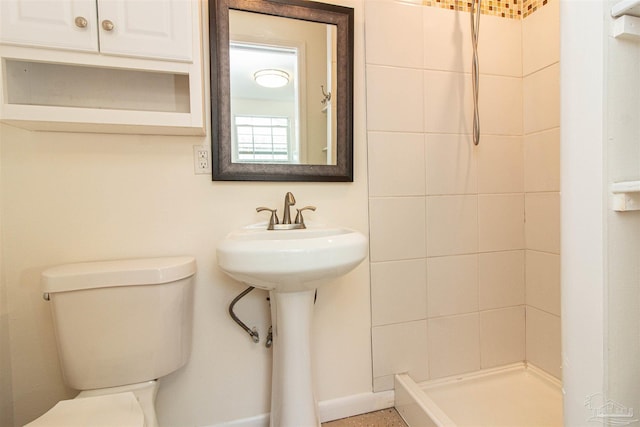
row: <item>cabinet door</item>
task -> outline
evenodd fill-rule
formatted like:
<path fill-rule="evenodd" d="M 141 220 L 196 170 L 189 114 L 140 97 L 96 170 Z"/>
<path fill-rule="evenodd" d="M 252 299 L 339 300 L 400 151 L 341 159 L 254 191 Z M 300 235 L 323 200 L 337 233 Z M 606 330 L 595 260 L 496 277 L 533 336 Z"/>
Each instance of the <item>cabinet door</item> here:
<path fill-rule="evenodd" d="M 173 60 L 192 61 L 193 13 L 193 8 L 197 6 L 196 0 L 98 0 L 98 11 L 100 39 L 100 49 L 101 53 L 168 59 Z"/>
<path fill-rule="evenodd" d="M 91 51 L 97 51 L 98 47 L 97 34 L 97 21 L 95 0 L 0 0 L 0 42 L 6 43 L 59 48 L 67 48 Z"/>

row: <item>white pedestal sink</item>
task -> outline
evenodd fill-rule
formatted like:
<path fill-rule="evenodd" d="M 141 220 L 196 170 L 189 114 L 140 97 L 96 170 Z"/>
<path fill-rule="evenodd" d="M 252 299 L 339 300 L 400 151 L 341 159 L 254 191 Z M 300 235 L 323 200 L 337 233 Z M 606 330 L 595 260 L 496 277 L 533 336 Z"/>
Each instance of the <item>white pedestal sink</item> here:
<path fill-rule="evenodd" d="M 308 225 L 306 229 L 288 230 L 266 230 L 267 223 L 245 227 L 228 235 L 217 247 L 217 257 L 220 268 L 232 277 L 249 285 L 270 291 L 273 333 L 273 358 L 271 416 L 270 426 L 275 427 L 315 427 L 320 426 L 312 379 L 311 330 L 315 289 L 323 284 L 352 270 L 367 256 L 367 239 L 362 233 L 345 228 Z"/>

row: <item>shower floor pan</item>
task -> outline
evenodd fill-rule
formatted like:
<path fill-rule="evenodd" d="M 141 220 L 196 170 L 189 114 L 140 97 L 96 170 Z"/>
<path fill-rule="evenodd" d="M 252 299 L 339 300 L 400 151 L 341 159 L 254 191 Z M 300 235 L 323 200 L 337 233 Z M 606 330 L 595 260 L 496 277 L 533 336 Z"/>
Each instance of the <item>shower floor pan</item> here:
<path fill-rule="evenodd" d="M 562 402 L 561 383 L 557 379 L 530 365 L 520 363 L 501 367 L 419 383 L 414 382 L 407 374 L 395 375 L 395 407 L 410 427 L 562 427 Z"/>

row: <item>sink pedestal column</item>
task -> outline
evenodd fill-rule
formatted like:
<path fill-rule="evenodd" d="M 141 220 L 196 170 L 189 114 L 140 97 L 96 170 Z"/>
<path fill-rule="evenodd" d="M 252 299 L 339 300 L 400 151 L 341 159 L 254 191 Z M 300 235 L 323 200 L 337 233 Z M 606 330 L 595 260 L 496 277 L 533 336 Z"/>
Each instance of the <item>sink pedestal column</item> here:
<path fill-rule="evenodd" d="M 319 427 L 320 425 L 312 378 L 311 337 L 311 330 L 315 290 L 294 292 L 270 292 L 273 331 L 273 356 L 272 387 L 270 427 Z"/>

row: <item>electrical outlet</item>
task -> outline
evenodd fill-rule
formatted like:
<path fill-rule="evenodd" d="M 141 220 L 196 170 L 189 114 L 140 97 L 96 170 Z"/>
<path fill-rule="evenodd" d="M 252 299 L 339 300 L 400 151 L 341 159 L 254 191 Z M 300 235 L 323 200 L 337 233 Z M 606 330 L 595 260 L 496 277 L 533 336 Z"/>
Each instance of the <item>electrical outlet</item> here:
<path fill-rule="evenodd" d="M 207 146 L 200 145 L 193 145 L 194 163 L 194 170 L 195 174 L 211 174 L 211 153 Z"/>

